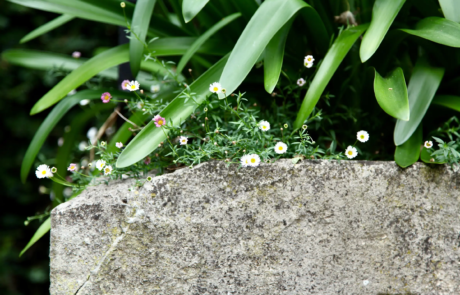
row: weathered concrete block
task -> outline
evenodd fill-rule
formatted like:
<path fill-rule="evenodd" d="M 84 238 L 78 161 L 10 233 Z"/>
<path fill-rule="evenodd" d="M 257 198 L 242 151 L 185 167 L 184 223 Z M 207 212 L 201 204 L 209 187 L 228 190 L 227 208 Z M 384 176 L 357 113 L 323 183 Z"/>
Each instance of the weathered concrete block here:
<path fill-rule="evenodd" d="M 150 189 L 146 186 L 129 191 L 134 181 L 121 181 L 89 188 L 78 197 L 54 209 L 52 213 L 51 246 L 51 294 L 281 294 L 460 294 L 460 176 L 445 166 L 430 167 L 420 163 L 404 170 L 389 162 L 360 162 L 306 161 L 295 166 L 288 159 L 250 169 L 227 168 L 222 162 L 212 162 L 154 178 Z"/>

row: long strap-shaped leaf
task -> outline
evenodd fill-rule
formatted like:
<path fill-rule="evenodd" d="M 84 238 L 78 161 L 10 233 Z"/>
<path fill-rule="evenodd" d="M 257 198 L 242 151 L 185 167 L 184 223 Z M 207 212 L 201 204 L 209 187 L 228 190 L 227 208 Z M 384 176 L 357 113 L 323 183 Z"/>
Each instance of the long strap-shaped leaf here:
<path fill-rule="evenodd" d="M 76 69 L 88 60 L 84 58 L 76 59 L 67 55 L 24 49 L 10 49 L 12 50 L 7 50 L 2 53 L 2 58 L 6 61 L 13 64 L 35 69 L 43 70 L 58 69 L 67 71 L 71 71 Z M 168 67 L 165 68 L 160 61 L 153 62 L 155 61 L 148 60 L 141 63 L 141 69 L 151 72 L 157 72 L 164 76 L 168 74 Z M 150 73 L 140 72 L 137 79 L 141 84 L 143 86 L 150 86 L 157 82 L 152 81 Z M 110 68 L 97 74 L 97 75 L 114 80 L 116 80 L 118 76 L 118 68 Z M 177 40 L 174 38 L 170 39 L 166 38 L 160 40 Z M 182 80 L 185 78 L 181 75 L 178 80 Z"/>
<path fill-rule="evenodd" d="M 264 83 L 265 89 L 268 93 L 272 93 L 279 79 L 281 71 L 284 55 L 285 46 L 287 37 L 293 21 L 292 19 L 281 28 L 272 39 L 267 46 L 265 50 L 264 61 Z"/>
<path fill-rule="evenodd" d="M 301 0 L 268 0 L 262 3 L 244 30 L 237 42 L 231 54 L 220 79 L 220 83 L 227 91 L 227 93 L 232 93 L 239 86 L 249 73 L 253 66 L 261 55 L 270 41 L 281 28 L 302 9 L 309 15 L 308 22 L 308 27 L 312 32 L 316 42 L 319 47 L 326 44 L 326 48 L 329 41 L 326 30 L 319 16 L 313 8 Z"/>
<path fill-rule="evenodd" d="M 21 5 L 41 10 L 62 14 L 67 14 L 76 17 L 93 21 L 111 24 L 119 26 L 126 27 L 127 25 L 123 12 L 118 1 L 108 0 L 100 0 L 96 1 L 92 0 L 74 0 L 70 1 L 66 0 L 8 0 L 11 2 Z M 152 21 L 153 27 L 149 27 L 149 35 L 154 36 L 174 36 L 187 35 L 185 31 L 169 22 L 164 20 L 154 14 L 152 17 Z M 133 22 L 130 20 L 134 10 L 134 5 L 128 2 L 125 2 L 126 6 L 125 10 L 129 22 Z"/>
<path fill-rule="evenodd" d="M 196 40 L 189 48 L 179 61 L 177 68 L 177 73 L 181 73 L 187 63 L 196 51 L 213 35 L 225 26 L 234 20 L 241 16 L 241 13 L 236 13 L 226 17 L 217 23 L 203 34 L 199 37 Z"/>
<path fill-rule="evenodd" d="M 151 121 L 128 145 L 123 151 L 117 161 L 117 167 L 126 167 L 139 161 L 148 155 L 157 148 L 160 142 L 164 141 L 165 137 L 162 128 L 157 128 Z M 218 80 L 229 57 L 225 56 L 190 85 L 190 91 L 196 94 L 196 99 L 198 104 L 202 103 L 207 95 L 210 94 L 209 89 L 210 84 Z M 179 93 L 178 96 L 159 114 L 167 120 L 172 120 L 174 125 L 178 125 L 190 115 L 194 111 L 197 105 L 191 100 L 184 104 L 185 98 L 180 96 L 183 93 Z"/>
<path fill-rule="evenodd" d="M 423 140 L 422 125 L 420 124 L 416 130 L 405 143 L 401 145 L 396 147 L 395 153 L 394 157 L 395 161 L 400 167 L 405 168 L 415 163 L 419 159 L 420 153 L 420 148 Z"/>
<path fill-rule="evenodd" d="M 20 252 L 19 256 L 21 256 L 34 244 L 49 231 L 50 231 L 51 225 L 51 219 L 49 216 L 49 218 L 45 220 L 37 230 L 29 242 L 24 249 Z"/>
<path fill-rule="evenodd" d="M 415 30 L 407 29 L 402 29 L 400 30 L 412 35 L 413 35 L 441 44 L 453 47 L 460 47 L 460 24 L 453 21 L 438 17 L 430 17 L 423 19 L 416 24 Z"/>
<path fill-rule="evenodd" d="M 135 7 L 131 27 L 132 32 L 129 44 L 130 56 L 130 66 L 133 77 L 136 77 L 140 69 L 140 65 L 142 60 L 143 60 L 144 44 L 147 33 L 148 28 L 153 10 L 156 0 L 138 0 Z"/>
<path fill-rule="evenodd" d="M 456 0 L 439 0 L 441 7 L 445 17 L 446 18 L 452 21 L 459 23 L 460 21 L 460 1 Z"/>
<path fill-rule="evenodd" d="M 394 141 L 396 146 L 404 144 L 416 130 L 423 118 L 441 82 L 444 72 L 444 68 L 439 68 L 431 67 L 424 58 L 420 58 L 415 66 L 408 86 L 408 91 L 410 111 L 410 117 L 409 121 L 398 120 L 394 132 Z"/>
<path fill-rule="evenodd" d="M 348 52 L 358 38 L 367 28 L 369 24 L 365 24 L 342 31 L 329 50 L 321 64 L 309 88 L 303 101 L 294 124 L 294 128 L 297 129 L 301 127 L 304 122 L 309 116 L 316 105 L 326 87 L 333 75 Z"/>
<path fill-rule="evenodd" d="M 381 108 L 389 115 L 407 122 L 410 117 L 410 110 L 407 89 L 404 74 L 401 68 L 396 68 L 385 78 L 379 75 L 379 73 L 375 70 L 374 90 L 377 101 Z"/>
<path fill-rule="evenodd" d="M 360 53 L 361 61 L 364 62 L 368 60 L 375 52 L 379 46 L 388 30 L 391 25 L 405 2 L 405 0 L 376 0 L 374 4 L 372 15 L 372 20 L 370 24 L 369 28 L 363 38 L 360 49 Z"/>
<path fill-rule="evenodd" d="M 64 14 L 45 24 L 37 28 L 29 33 L 20 40 L 21 44 L 29 41 L 50 31 L 55 29 L 56 28 L 61 26 L 66 23 L 75 18 L 74 16 Z"/>
<path fill-rule="evenodd" d="M 440 105 L 457 111 L 460 112 L 460 96 L 444 95 L 438 95 L 433 99 L 432 104 Z"/>
<path fill-rule="evenodd" d="M 115 97 L 126 99 L 132 98 L 131 94 L 127 92 L 117 91 L 106 89 L 102 89 L 98 90 L 86 90 L 80 91 L 75 94 L 64 99 L 54 107 L 52 111 L 48 115 L 35 134 L 27 150 L 22 163 L 21 170 L 21 179 L 24 183 L 38 153 L 49 134 L 64 115 L 74 106 L 82 100 L 87 99 L 91 100 L 96 99 L 100 99 L 102 93 L 108 91 Z"/>
<path fill-rule="evenodd" d="M 182 7 L 183 17 L 186 23 L 190 22 L 203 8 L 209 1 L 210 0 L 183 0 Z"/>
<path fill-rule="evenodd" d="M 83 84 L 86 81 L 100 72 L 129 60 L 128 48 L 128 44 L 124 44 L 110 49 L 90 59 L 75 70 L 63 79 L 35 104 L 30 113 L 35 114 L 40 112 L 54 104 L 67 95 L 72 90 Z M 185 53 L 188 48 L 197 38 L 186 37 L 184 38 L 177 37 L 175 38 L 163 38 L 152 43 L 149 47 L 156 52 L 154 55 L 181 55 Z M 222 54 L 225 48 L 219 45 L 219 41 L 210 40 L 201 46 L 198 52 L 217 54 Z"/>

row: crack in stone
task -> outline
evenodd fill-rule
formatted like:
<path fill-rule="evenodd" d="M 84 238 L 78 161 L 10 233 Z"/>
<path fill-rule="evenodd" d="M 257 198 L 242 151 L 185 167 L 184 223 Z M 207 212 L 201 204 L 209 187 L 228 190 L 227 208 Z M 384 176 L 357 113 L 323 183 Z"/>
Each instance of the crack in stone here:
<path fill-rule="evenodd" d="M 101 260 L 96 267 L 92 270 L 90 270 L 90 272 L 87 277 L 87 278 L 83 284 L 78 288 L 74 294 L 74 295 L 78 295 L 79 291 L 85 286 L 90 279 L 92 275 L 97 275 L 102 265 L 108 256 L 112 253 L 114 249 L 118 244 L 124 238 L 128 231 L 130 226 L 130 224 L 129 224 L 124 228 L 122 228 L 123 234 L 122 234 L 118 237 L 117 237 L 110 247 L 103 256 Z"/>

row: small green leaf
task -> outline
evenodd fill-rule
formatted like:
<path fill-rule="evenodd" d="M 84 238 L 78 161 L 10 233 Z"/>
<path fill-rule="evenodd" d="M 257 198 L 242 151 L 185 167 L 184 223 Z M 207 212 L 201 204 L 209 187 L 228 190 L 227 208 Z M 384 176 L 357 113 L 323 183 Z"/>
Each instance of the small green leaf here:
<path fill-rule="evenodd" d="M 140 64 L 143 59 L 144 45 L 147 31 L 153 11 L 156 1 L 157 0 L 138 0 L 136 3 L 133 16 L 133 20 L 131 26 L 131 36 L 129 44 L 130 60 L 130 66 L 133 77 L 137 77 L 137 75 L 140 69 Z"/>
<path fill-rule="evenodd" d="M 73 19 L 75 18 L 74 16 L 66 15 L 64 14 L 45 24 L 37 28 L 29 33 L 20 40 L 21 45 L 22 44 L 27 42 L 52 30 L 61 26 Z"/>
<path fill-rule="evenodd" d="M 444 164 L 447 162 L 440 162 L 436 161 L 435 157 L 433 157 L 432 158 L 431 153 L 435 151 L 432 149 L 428 149 L 424 147 L 423 147 L 420 155 L 420 159 L 424 162 L 430 164 Z M 432 163 L 431 159 L 435 160 Z"/>
<path fill-rule="evenodd" d="M 363 38 L 360 48 L 360 56 L 363 63 L 366 61 L 375 53 L 397 15 L 405 2 L 405 0 L 376 0 L 373 7 L 372 18 L 369 28 Z"/>
<path fill-rule="evenodd" d="M 285 46 L 287 37 L 289 33 L 293 20 L 292 19 L 288 22 L 279 30 L 268 44 L 265 50 L 264 59 L 264 85 L 267 92 L 271 94 L 276 86 L 278 82 L 280 75 L 283 62 Z"/>
<path fill-rule="evenodd" d="M 415 30 L 405 29 L 400 29 L 400 30 L 412 35 L 414 35 L 437 43 L 456 48 L 460 47 L 460 24 L 453 21 L 438 17 L 429 17 L 424 19 L 423 19 L 416 24 Z"/>
<path fill-rule="evenodd" d="M 191 100 L 184 104 L 185 98 L 180 96 L 187 90 L 183 91 L 159 114 L 168 121 L 172 120 L 173 124 L 177 126 L 183 122 L 196 108 L 200 104 L 204 101 L 206 96 L 211 94 L 209 91 L 209 85 L 214 82 L 219 78 L 228 59 L 228 54 L 209 69 L 189 86 L 191 93 L 195 93 L 197 102 L 196 104 Z M 117 167 L 123 168 L 131 165 L 141 160 L 157 148 L 161 141 L 164 141 L 165 137 L 162 128 L 157 128 L 152 121 L 144 127 L 140 133 L 128 144 L 119 157 L 117 161 Z"/>
<path fill-rule="evenodd" d="M 401 68 L 397 68 L 392 72 L 390 73 L 388 77 L 384 78 L 380 76 L 378 72 L 375 70 L 374 90 L 377 101 L 380 106 L 386 113 L 395 118 L 408 121 L 410 117 L 410 113 L 408 96 L 406 84 L 403 72 Z"/>
<path fill-rule="evenodd" d="M 294 128 L 297 129 L 301 127 L 306 119 L 308 118 L 321 96 L 330 80 L 352 46 L 362 33 L 367 29 L 368 24 L 348 28 L 341 33 L 335 41 L 327 53 L 320 66 L 306 94 L 299 111 L 295 122 L 294 123 Z"/>
<path fill-rule="evenodd" d="M 34 244 L 42 237 L 47 233 L 50 231 L 51 225 L 51 217 L 48 218 L 48 219 L 44 221 L 35 233 L 29 242 L 24 249 L 20 252 L 19 257 L 20 257 Z"/>
<path fill-rule="evenodd" d="M 276 33 L 292 18 L 302 9 L 310 17 L 306 17 L 308 24 L 308 28 L 312 31 L 317 48 L 326 45 L 329 42 L 326 30 L 319 16 L 313 8 L 301 0 L 287 0 L 283 1 L 273 0 L 267 0 L 262 3 L 259 8 L 253 16 L 239 38 L 231 54 L 220 79 L 221 85 L 230 93 L 234 92 L 250 72 L 254 65 Z"/>
<path fill-rule="evenodd" d="M 209 1 L 210 0 L 183 0 L 182 7 L 183 17 L 185 22 L 187 23 L 191 21 L 203 8 Z"/>
<path fill-rule="evenodd" d="M 438 95 L 433 99 L 432 104 L 439 105 L 455 110 L 459 112 L 460 112 L 460 98 L 459 96 L 445 95 Z"/>
<path fill-rule="evenodd" d="M 187 63 L 190 59 L 201 46 L 213 35 L 225 26 L 234 20 L 240 17 L 242 15 L 239 13 L 235 13 L 224 18 L 216 24 L 195 40 L 195 41 L 188 49 L 182 57 L 178 64 L 177 69 L 177 73 L 181 73 Z"/>
<path fill-rule="evenodd" d="M 456 0 L 439 0 L 439 2 L 443 12 L 446 19 L 459 23 L 460 21 L 460 1 Z"/>
<path fill-rule="evenodd" d="M 415 66 L 409 83 L 408 90 L 410 113 L 410 117 L 409 121 L 398 120 L 394 132 L 394 140 L 396 147 L 406 142 L 417 128 L 422 120 L 439 86 L 444 74 L 444 68 L 439 68 L 431 67 L 425 59 L 420 58 Z"/>
<path fill-rule="evenodd" d="M 82 100 L 87 99 L 91 100 L 96 99 L 100 99 L 102 92 L 110 92 L 113 97 L 127 99 L 132 97 L 130 93 L 126 92 L 118 91 L 107 89 L 101 89 L 99 90 L 86 90 L 80 91 L 73 95 L 67 97 L 57 104 L 42 123 L 36 132 L 24 156 L 21 168 L 21 179 L 24 184 L 28 175 L 38 153 L 49 134 L 65 114 L 74 106 Z"/>
<path fill-rule="evenodd" d="M 412 165 L 419 159 L 423 133 L 422 132 L 422 128 L 421 123 L 419 126 L 409 139 L 401 145 L 396 147 L 395 156 L 394 155 L 395 161 L 400 167 L 405 168 Z"/>

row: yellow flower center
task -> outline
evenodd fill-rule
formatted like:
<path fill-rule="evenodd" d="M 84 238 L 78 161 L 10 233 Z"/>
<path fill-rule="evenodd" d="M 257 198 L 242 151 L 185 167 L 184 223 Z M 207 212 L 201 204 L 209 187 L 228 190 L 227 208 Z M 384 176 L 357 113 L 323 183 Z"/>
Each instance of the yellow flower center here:
<path fill-rule="evenodd" d="M 255 163 L 256 161 L 255 157 L 254 159 L 253 157 L 250 161 L 252 162 L 250 163 Z"/>
<path fill-rule="evenodd" d="M 283 149 L 283 147 L 281 146 L 279 146 L 279 150 L 282 151 Z"/>
<path fill-rule="evenodd" d="M 354 153 L 350 150 L 349 152 L 348 150 L 348 154 L 351 155 Z"/>
<path fill-rule="evenodd" d="M 156 122 L 160 125 L 163 125 L 164 121 L 163 123 L 163 120 L 158 120 L 158 122 Z"/>
<path fill-rule="evenodd" d="M 42 175 L 46 175 L 47 171 L 46 173 L 46 170 L 43 170 L 42 173 Z"/>
<path fill-rule="evenodd" d="M 135 89 L 137 87 L 135 85 L 131 85 L 131 89 Z"/>
<path fill-rule="evenodd" d="M 364 135 L 361 135 L 360 138 L 363 139 L 364 139 Z"/>
<path fill-rule="evenodd" d="M 107 167 L 105 170 L 106 173 L 109 173 L 110 171 L 109 167 L 108 169 Z"/>
<path fill-rule="evenodd" d="M 311 58 L 306 59 L 309 61 L 311 61 Z"/>
<path fill-rule="evenodd" d="M 263 130 L 264 129 L 268 128 L 266 126 L 262 126 Z"/>
<path fill-rule="evenodd" d="M 216 93 L 218 91 L 218 87 L 214 87 L 213 89 Z"/>

